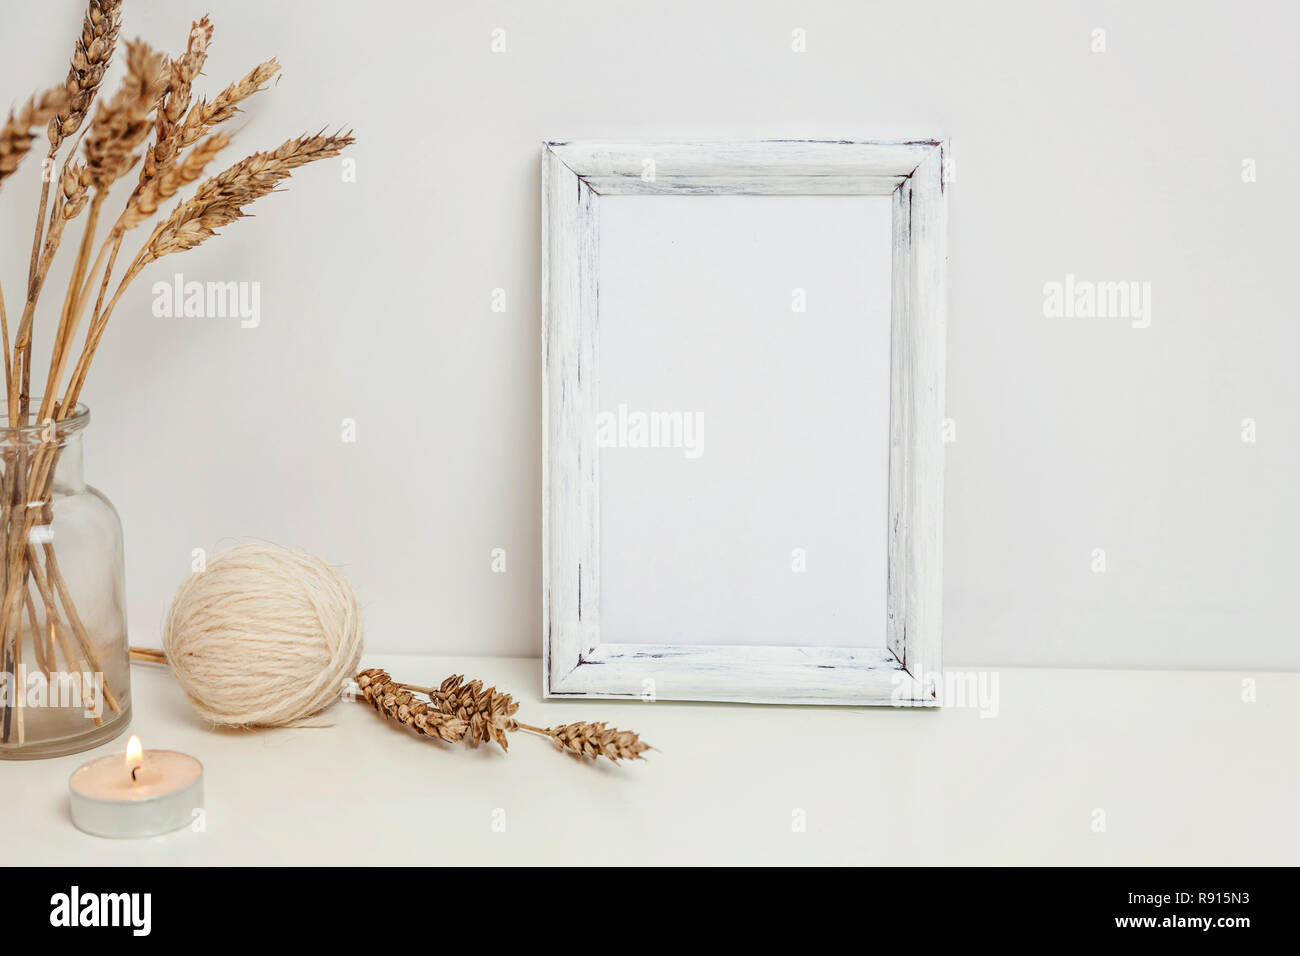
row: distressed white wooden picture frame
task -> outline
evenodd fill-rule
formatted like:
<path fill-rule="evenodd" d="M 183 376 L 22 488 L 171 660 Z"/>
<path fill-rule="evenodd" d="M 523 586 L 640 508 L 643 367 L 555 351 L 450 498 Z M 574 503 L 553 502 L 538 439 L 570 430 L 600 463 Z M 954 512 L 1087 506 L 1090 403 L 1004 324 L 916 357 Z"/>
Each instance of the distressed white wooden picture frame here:
<path fill-rule="evenodd" d="M 776 140 L 732 143 L 650 144 L 547 142 L 542 151 L 543 235 L 543 690 L 547 697 L 614 697 L 812 704 L 941 705 L 942 538 L 947 226 L 943 141 L 875 142 Z M 600 624 L 600 482 L 597 447 L 600 197 L 640 195 L 875 195 L 892 197 L 892 260 L 890 348 L 886 618 L 881 646 L 817 647 L 816 635 L 792 635 L 792 646 L 634 644 L 603 642 Z M 642 176 L 652 159 L 654 177 Z"/>

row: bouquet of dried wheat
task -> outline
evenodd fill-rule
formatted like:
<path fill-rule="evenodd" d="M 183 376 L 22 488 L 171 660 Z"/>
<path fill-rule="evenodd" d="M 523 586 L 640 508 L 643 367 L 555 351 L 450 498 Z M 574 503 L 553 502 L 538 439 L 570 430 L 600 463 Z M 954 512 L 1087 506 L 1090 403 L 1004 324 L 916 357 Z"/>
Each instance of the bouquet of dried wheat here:
<path fill-rule="evenodd" d="M 290 139 L 274 150 L 255 153 L 203 181 L 167 215 L 155 218 L 161 205 L 198 180 L 232 140 L 223 127 L 240 112 L 240 103 L 263 89 L 280 68 L 272 58 L 207 100 L 194 93 L 214 30 L 207 16 L 194 23 L 182 53 L 169 57 L 139 40 L 125 42 L 124 77 L 112 96 L 98 95 L 118 45 L 123 0 L 90 0 L 66 80 L 14 109 L 0 128 L 0 189 L 35 147 L 42 127 L 48 141 L 25 292 L 15 303 L 12 339 L 4 288 L 0 285 L 0 323 L 8 427 L 48 426 L 51 434 L 75 411 L 92 362 L 113 312 L 132 281 L 152 262 L 199 245 L 242 216 L 247 205 L 271 192 L 299 166 L 335 155 L 354 141 L 349 133 L 307 135 Z M 36 665 L 48 671 L 62 653 L 68 672 L 103 672 L 59 566 L 54 543 L 32 534 L 33 527 L 48 523 L 54 472 L 60 452 L 56 441 L 5 444 L 1 451 L 0 562 L 4 598 L 0 604 L 0 673 L 11 673 L 22 663 L 24 612 L 28 617 Z M 71 273 L 53 330 L 50 362 L 43 386 L 33 394 L 32 349 L 44 282 L 66 235 L 80 228 Z M 0 704 L 0 743 L 22 742 L 22 709 L 7 696 Z M 115 218 L 105 219 L 104 208 L 118 181 L 127 196 Z M 121 255 L 129 234 L 153 222 L 134 254 Z M 114 713 L 120 707 L 111 687 L 103 686 L 103 700 Z"/>

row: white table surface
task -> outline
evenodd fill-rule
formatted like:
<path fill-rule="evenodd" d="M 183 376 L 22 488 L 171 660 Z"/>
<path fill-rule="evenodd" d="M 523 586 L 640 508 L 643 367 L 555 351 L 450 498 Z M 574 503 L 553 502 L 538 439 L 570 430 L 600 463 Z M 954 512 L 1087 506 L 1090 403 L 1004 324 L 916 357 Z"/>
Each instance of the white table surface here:
<path fill-rule="evenodd" d="M 5 858 L 17 864 L 672 864 L 1294 864 L 1300 861 L 1300 830 L 1294 824 L 1300 786 L 1295 735 L 1300 723 L 1300 674 L 998 669 L 998 710 L 988 718 L 972 707 L 935 711 L 564 700 L 542 703 L 536 659 L 449 659 L 368 655 L 365 661 L 411 683 L 435 683 L 451 672 L 480 677 L 516 695 L 521 719 L 539 725 L 598 719 L 639 732 L 658 749 L 643 763 L 586 765 L 556 752 L 548 741 L 518 732 L 508 752 L 438 744 L 392 727 L 362 703 L 337 705 L 333 727 L 236 733 L 206 729 L 164 668 L 135 665 L 133 731 L 150 747 L 177 749 L 200 757 L 206 768 L 206 829 L 129 842 L 82 835 L 70 823 L 65 782 L 74 768 L 91 757 L 124 749 L 125 736 L 87 754 L 36 762 L 0 762 L 0 802 L 6 809 Z M 1242 701 L 1244 678 L 1256 681 L 1257 702 Z M 1105 832 L 1093 832 L 1096 809 L 1105 811 Z"/>

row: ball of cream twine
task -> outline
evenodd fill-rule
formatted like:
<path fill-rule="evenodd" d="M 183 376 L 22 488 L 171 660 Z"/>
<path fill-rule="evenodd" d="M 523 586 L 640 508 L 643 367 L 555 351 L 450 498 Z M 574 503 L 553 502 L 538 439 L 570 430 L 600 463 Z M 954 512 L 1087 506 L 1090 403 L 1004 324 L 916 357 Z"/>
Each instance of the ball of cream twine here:
<path fill-rule="evenodd" d="M 218 553 L 179 587 L 164 625 L 163 644 L 170 667 L 198 712 L 214 723 L 239 727 L 323 724 L 319 713 L 339 699 L 346 680 L 356 674 L 363 644 L 362 624 L 357 600 L 347 580 L 319 558 L 302 551 L 259 542 L 238 545 Z"/>

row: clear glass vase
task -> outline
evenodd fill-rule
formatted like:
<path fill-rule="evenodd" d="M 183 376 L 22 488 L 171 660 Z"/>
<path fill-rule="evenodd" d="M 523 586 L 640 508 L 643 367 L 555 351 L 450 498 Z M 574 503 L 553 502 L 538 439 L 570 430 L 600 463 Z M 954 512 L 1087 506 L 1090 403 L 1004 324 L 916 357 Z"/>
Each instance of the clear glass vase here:
<path fill-rule="evenodd" d="M 41 758 L 73 753 L 95 747 L 124 731 L 130 719 L 129 654 L 124 595 L 124 567 L 121 523 L 110 501 L 84 480 L 82 437 L 91 416 L 80 404 L 66 419 L 41 425 L 9 426 L 7 410 L 0 419 L 0 503 L 0 572 L 0 682 L 0 758 Z M 33 398 L 29 407 L 39 408 L 40 398 Z"/>

